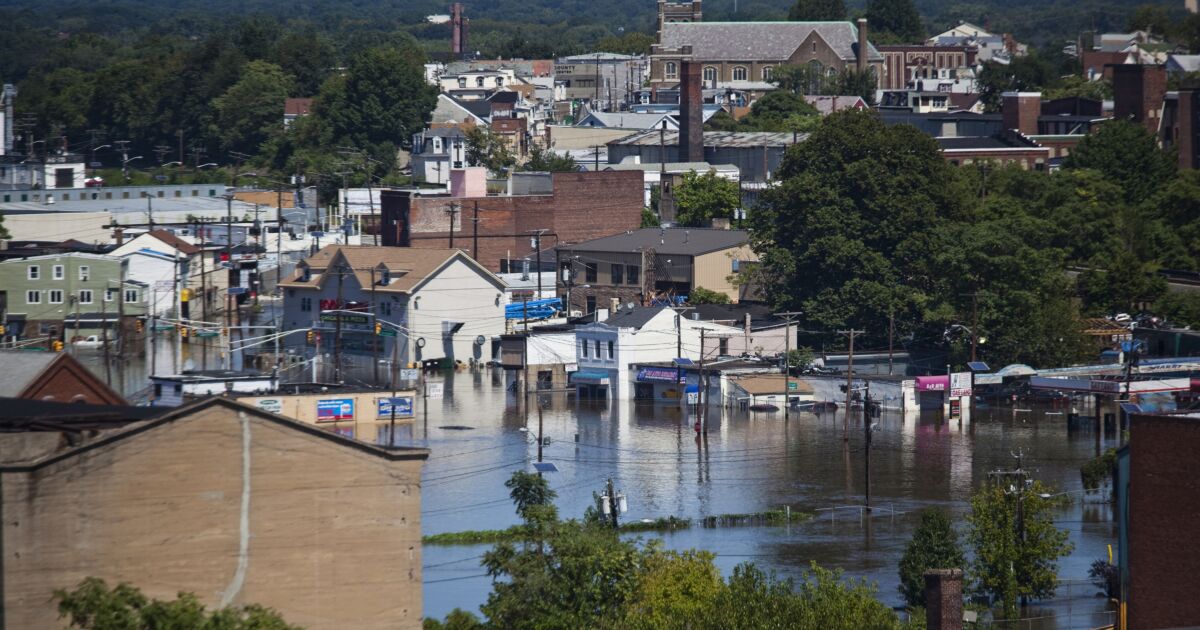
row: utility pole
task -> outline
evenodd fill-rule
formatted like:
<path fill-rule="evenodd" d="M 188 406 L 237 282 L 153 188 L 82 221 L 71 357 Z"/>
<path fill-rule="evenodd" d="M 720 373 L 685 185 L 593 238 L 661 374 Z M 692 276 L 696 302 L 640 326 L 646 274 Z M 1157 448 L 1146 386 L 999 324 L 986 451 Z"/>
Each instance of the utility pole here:
<path fill-rule="evenodd" d="M 458 204 L 453 203 L 444 211 L 449 214 L 450 218 L 449 241 L 449 248 L 454 249 L 454 238 L 455 216 L 460 210 Z"/>
<path fill-rule="evenodd" d="M 380 348 L 382 340 L 382 335 L 376 334 L 372 340 L 373 352 L 373 382 L 377 387 L 379 384 L 379 378 Z M 370 308 L 372 315 L 377 323 L 380 315 L 377 309 L 376 292 L 377 283 L 375 273 L 376 269 L 373 265 L 370 270 L 371 284 L 371 303 Z M 393 412 L 393 425 L 394 423 L 394 410 Z M 381 325 L 376 323 L 377 328 Z"/>
<path fill-rule="evenodd" d="M 540 464 L 543 460 L 543 446 L 544 442 L 543 431 L 543 409 L 540 394 L 535 393 L 535 399 L 537 403 L 538 413 L 538 431 L 537 460 Z M 540 471 L 538 475 L 542 475 Z"/>
<path fill-rule="evenodd" d="M 785 348 L 784 363 L 785 385 L 785 421 L 789 419 L 790 411 L 790 356 L 792 332 L 792 324 L 795 318 L 803 313 L 797 311 L 774 313 L 775 316 L 784 318 L 785 322 Z"/>
<path fill-rule="evenodd" d="M 103 337 L 103 343 L 105 370 L 105 376 L 106 384 L 111 387 L 111 361 L 106 309 L 106 301 L 101 296 L 101 322 Z M 120 325 L 120 319 L 117 324 Z"/>
<path fill-rule="evenodd" d="M 541 255 L 541 247 L 540 240 L 542 235 L 549 230 L 544 229 L 531 230 L 533 235 L 534 247 L 536 251 L 537 295 L 537 299 L 541 300 L 542 296 Z"/>
<path fill-rule="evenodd" d="M 706 406 L 704 398 L 707 388 L 707 373 L 705 367 L 706 328 L 700 328 L 700 344 L 699 367 L 700 368 L 697 397 L 698 417 L 698 422 L 697 433 L 707 436 L 707 429 L 705 413 Z"/>
<path fill-rule="evenodd" d="M 865 507 L 866 511 L 871 511 L 871 505 L 870 500 L 871 494 L 871 482 L 870 469 L 872 440 L 873 428 L 870 415 L 870 405 L 869 380 L 865 384 L 865 392 L 863 401 L 865 445 Z"/>
<path fill-rule="evenodd" d="M 275 290 L 282 298 L 282 290 L 281 286 L 282 278 L 282 229 L 283 225 L 282 202 L 282 195 L 283 189 L 282 185 L 276 183 L 277 191 L 277 238 L 276 267 L 276 283 Z M 295 207 L 295 197 L 293 197 L 293 207 Z"/>
<path fill-rule="evenodd" d="M 153 211 L 152 206 L 152 196 L 147 192 L 147 207 L 148 227 L 148 231 L 154 231 Z"/>
<path fill-rule="evenodd" d="M 613 483 L 612 479 L 610 477 L 607 481 L 607 499 L 609 504 L 611 519 L 614 530 L 619 530 L 618 513 L 618 505 Z"/>
<path fill-rule="evenodd" d="M 479 253 L 479 245 L 478 241 L 479 235 L 479 224 L 480 220 L 479 215 L 479 205 L 477 200 L 474 202 L 473 233 L 472 256 L 478 261 L 480 260 Z"/>
<path fill-rule="evenodd" d="M 988 474 L 994 481 L 1004 485 L 1006 477 L 1013 480 L 1004 491 L 1008 495 L 1015 495 L 1016 505 L 1015 533 L 1016 537 L 1016 543 L 1019 549 L 1023 549 L 1025 540 L 1024 502 L 1026 487 L 1029 482 L 1027 473 L 1023 468 L 1023 451 L 1019 450 L 1011 455 L 1016 460 L 1017 466 L 1015 470 L 997 470 Z M 1015 575 L 1015 567 L 1010 565 L 1010 569 Z"/>
<path fill-rule="evenodd" d="M 852 392 L 854 344 L 855 336 L 866 332 L 861 330 L 850 329 L 838 331 L 839 334 L 844 334 L 849 336 L 849 346 L 847 370 L 846 398 L 845 405 L 843 442 L 849 442 L 848 429 L 849 419 L 851 412 L 851 402 Z"/>
<path fill-rule="evenodd" d="M 334 372 L 334 383 L 342 383 L 341 374 L 342 327 L 341 325 L 342 313 L 340 312 L 343 306 L 343 278 L 345 270 L 345 264 L 343 260 L 339 260 L 337 271 L 337 287 L 335 321 L 335 338 L 334 349 L 335 353 Z M 340 259 L 342 255 L 339 249 L 336 254 Z"/>
<path fill-rule="evenodd" d="M 977 327 L 978 325 L 978 312 L 977 305 L 978 291 L 973 291 L 972 293 L 962 294 L 964 297 L 968 296 L 972 298 L 972 322 L 970 331 L 971 333 L 971 340 L 970 361 L 974 363 L 977 359 L 977 345 L 979 336 Z"/>
<path fill-rule="evenodd" d="M 889 317 L 888 340 L 888 374 L 893 375 L 893 364 L 894 348 L 893 344 L 894 336 L 894 307 L 889 304 Z"/>

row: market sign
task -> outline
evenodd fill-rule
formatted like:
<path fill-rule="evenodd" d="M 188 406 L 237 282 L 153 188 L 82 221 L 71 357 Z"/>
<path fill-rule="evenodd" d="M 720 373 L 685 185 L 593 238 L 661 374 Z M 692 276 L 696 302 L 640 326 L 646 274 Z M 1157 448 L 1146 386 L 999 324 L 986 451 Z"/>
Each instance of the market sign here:
<path fill-rule="evenodd" d="M 377 418 L 386 420 L 393 417 L 398 418 L 410 418 L 414 417 L 414 400 L 412 396 L 398 396 L 396 397 L 387 397 L 377 399 Z"/>
<path fill-rule="evenodd" d="M 941 375 L 939 376 L 920 376 L 916 377 L 916 389 L 918 392 L 929 391 L 945 392 L 949 387 L 949 375 Z"/>
<path fill-rule="evenodd" d="M 950 374 L 950 397 L 957 398 L 966 396 L 968 397 L 972 395 L 972 374 L 969 372 L 961 372 Z"/>
<path fill-rule="evenodd" d="M 336 313 L 322 313 L 320 316 L 320 322 L 336 323 L 340 320 L 344 324 L 355 324 L 365 326 L 371 324 L 370 315 L 366 314 L 354 314 L 342 312 Z"/>
<path fill-rule="evenodd" d="M 271 413 L 282 414 L 283 410 L 283 403 L 281 399 L 263 399 L 256 401 L 255 405 L 260 409 Z"/>
<path fill-rule="evenodd" d="M 328 422 L 342 420 L 349 420 L 354 418 L 354 399 L 326 399 L 317 401 L 317 422 Z"/>
<path fill-rule="evenodd" d="M 654 382 L 681 383 L 685 382 L 685 375 L 679 370 L 675 368 L 657 367 L 646 367 L 638 369 L 637 382 Z"/>

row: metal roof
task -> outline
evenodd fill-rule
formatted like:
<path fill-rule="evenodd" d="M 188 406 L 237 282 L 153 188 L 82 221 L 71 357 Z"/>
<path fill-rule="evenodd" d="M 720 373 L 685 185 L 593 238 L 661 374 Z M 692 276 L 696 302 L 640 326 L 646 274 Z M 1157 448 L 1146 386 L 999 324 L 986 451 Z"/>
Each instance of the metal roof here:
<path fill-rule="evenodd" d="M 693 58 L 700 61 L 782 61 L 790 59 L 800 45 L 814 32 L 843 60 L 856 60 L 858 28 L 850 21 L 822 22 L 719 22 L 663 23 L 660 43 L 663 48 L 674 49 L 691 46 Z M 868 58 L 872 61 L 883 61 L 882 55 L 868 42 Z"/>
<path fill-rule="evenodd" d="M 704 147 L 727 148 L 785 147 L 808 138 L 807 133 L 794 135 L 787 132 L 745 132 L 707 131 L 703 133 Z M 642 146 L 659 146 L 659 131 L 651 130 L 637 133 L 609 142 L 608 145 Z M 675 131 L 667 131 L 663 136 L 663 143 L 668 146 L 678 146 L 679 133 Z"/>
<path fill-rule="evenodd" d="M 748 232 L 741 230 L 731 230 L 704 228 L 644 228 L 615 235 L 600 238 L 573 245 L 565 245 L 559 249 L 568 252 L 629 252 L 653 248 L 657 254 L 698 255 L 748 245 Z"/>

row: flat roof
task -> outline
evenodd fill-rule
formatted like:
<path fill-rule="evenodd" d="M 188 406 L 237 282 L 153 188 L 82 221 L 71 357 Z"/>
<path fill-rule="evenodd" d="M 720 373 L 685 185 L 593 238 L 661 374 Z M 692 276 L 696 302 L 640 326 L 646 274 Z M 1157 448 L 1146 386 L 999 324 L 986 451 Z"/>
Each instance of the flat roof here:
<path fill-rule="evenodd" d="M 644 228 L 619 234 L 595 239 L 572 245 L 564 245 L 558 249 L 567 252 L 573 251 L 586 252 L 633 252 L 651 248 L 658 254 L 698 255 L 746 245 L 749 241 L 749 233 L 742 230 L 730 230 L 706 228 Z"/>

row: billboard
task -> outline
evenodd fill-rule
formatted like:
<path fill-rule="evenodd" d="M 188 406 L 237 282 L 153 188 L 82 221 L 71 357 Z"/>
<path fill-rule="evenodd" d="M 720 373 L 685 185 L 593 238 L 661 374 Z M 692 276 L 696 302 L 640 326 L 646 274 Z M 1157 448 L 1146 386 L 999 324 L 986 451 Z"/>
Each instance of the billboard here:
<path fill-rule="evenodd" d="M 951 373 L 949 382 L 950 390 L 950 396 L 956 398 L 972 395 L 972 374 L 969 372 Z"/>
<path fill-rule="evenodd" d="M 377 399 L 377 418 L 384 420 L 391 419 L 394 406 L 395 418 L 410 418 L 414 417 L 414 396 L 398 396 L 396 397 L 386 397 Z"/>
<path fill-rule="evenodd" d="M 346 398 L 340 398 L 338 399 L 325 399 L 316 401 L 317 409 L 317 422 L 329 422 L 343 420 L 350 420 L 354 419 L 354 399 Z"/>

